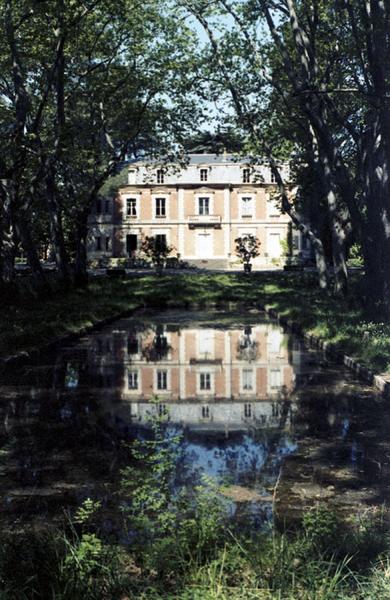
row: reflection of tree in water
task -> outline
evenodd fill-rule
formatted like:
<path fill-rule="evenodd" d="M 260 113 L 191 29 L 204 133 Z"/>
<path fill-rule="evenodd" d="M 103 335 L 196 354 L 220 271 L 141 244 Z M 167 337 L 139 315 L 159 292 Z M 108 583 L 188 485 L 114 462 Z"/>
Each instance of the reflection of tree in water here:
<path fill-rule="evenodd" d="M 157 362 L 166 359 L 171 348 L 165 335 L 164 327 L 161 325 L 156 325 L 155 330 L 155 334 L 153 340 L 142 348 L 142 355 L 144 359 L 148 362 Z"/>
<path fill-rule="evenodd" d="M 252 326 L 246 326 L 242 335 L 237 345 L 237 359 L 250 362 L 254 361 L 260 358 L 260 355 L 258 349 L 258 344 L 252 337 Z"/>
<path fill-rule="evenodd" d="M 36 392 L 36 399 L 28 394 L 20 394 L 16 399 L 4 404 L 0 413 L 1 424 L 0 433 L 3 448 L 8 450 L 1 455 L 0 468 L 5 476 L 1 483 L 1 494 L 3 499 L 1 506 L 3 518 L 14 520 L 16 514 L 21 521 L 32 519 L 39 515 L 44 515 L 48 518 L 64 508 L 77 504 L 79 498 L 97 488 L 111 482 L 112 469 L 120 443 L 116 432 L 108 428 L 95 399 L 87 393 L 78 394 L 72 389 L 71 393 L 52 393 L 58 373 L 52 372 L 52 379 L 47 382 L 48 390 Z"/>

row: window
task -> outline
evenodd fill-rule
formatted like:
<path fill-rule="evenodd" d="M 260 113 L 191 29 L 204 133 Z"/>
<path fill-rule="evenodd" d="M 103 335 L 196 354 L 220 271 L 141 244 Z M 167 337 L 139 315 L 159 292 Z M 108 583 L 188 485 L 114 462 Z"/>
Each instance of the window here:
<path fill-rule="evenodd" d="M 241 200 L 241 209 L 242 217 L 252 217 L 253 215 L 253 206 L 252 197 L 248 196 L 250 197 L 242 197 Z"/>
<path fill-rule="evenodd" d="M 272 389 L 276 389 L 281 387 L 281 373 L 280 369 L 271 369 L 270 372 L 270 388 Z"/>
<path fill-rule="evenodd" d="M 99 215 L 101 214 L 102 210 L 101 200 L 99 199 L 97 199 L 96 202 L 96 214 Z"/>
<path fill-rule="evenodd" d="M 127 216 L 132 217 L 136 217 L 137 215 L 137 202 L 136 198 L 128 198 L 127 201 L 127 213 L 126 211 Z"/>
<path fill-rule="evenodd" d="M 155 239 L 156 248 L 160 250 L 165 250 L 167 247 L 167 238 L 166 234 L 156 234 Z"/>
<path fill-rule="evenodd" d="M 210 213 L 210 201 L 209 197 L 200 197 L 198 200 L 198 214 L 201 215 L 209 215 Z"/>
<path fill-rule="evenodd" d="M 250 369 L 243 369 L 242 374 L 242 386 L 243 390 L 248 391 L 254 390 L 253 389 L 253 371 Z"/>
<path fill-rule="evenodd" d="M 102 237 L 98 236 L 95 238 L 96 242 L 96 251 L 101 251 L 101 238 Z"/>
<path fill-rule="evenodd" d="M 158 370 L 157 373 L 157 389 L 160 390 L 167 390 L 167 371 L 165 370 Z"/>
<path fill-rule="evenodd" d="M 276 177 L 273 171 L 271 169 L 271 182 L 274 183 L 276 182 Z"/>
<path fill-rule="evenodd" d="M 279 329 L 271 329 L 268 333 L 267 344 L 269 352 L 276 354 L 280 354 L 282 342 L 282 334 Z"/>
<path fill-rule="evenodd" d="M 157 177 L 157 183 L 162 184 L 164 183 L 164 171 L 162 169 L 158 169 L 156 173 Z"/>
<path fill-rule="evenodd" d="M 138 390 L 138 372 L 136 371 L 128 371 L 128 389 L 131 390 Z"/>
<path fill-rule="evenodd" d="M 250 181 L 250 169 L 243 169 L 242 175 L 243 181 L 243 183 L 249 183 Z"/>
<path fill-rule="evenodd" d="M 166 199 L 162 197 L 160 197 L 155 199 L 155 216 L 158 217 L 166 217 Z"/>
<path fill-rule="evenodd" d="M 209 406 L 202 406 L 202 418 L 209 418 Z"/>
<path fill-rule="evenodd" d="M 105 246 L 106 251 L 109 251 L 110 249 L 110 245 L 111 239 L 108 235 L 107 237 L 106 235 Z"/>
<path fill-rule="evenodd" d="M 200 169 L 200 180 L 204 182 L 206 182 L 208 179 L 208 169 Z"/>
<path fill-rule="evenodd" d="M 252 405 L 247 403 L 244 406 L 244 415 L 247 419 L 248 418 L 252 417 Z"/>
<path fill-rule="evenodd" d="M 200 390 L 211 390 L 211 377 L 210 373 L 200 373 Z"/>
<path fill-rule="evenodd" d="M 279 204 L 277 200 L 271 197 L 268 201 L 267 205 L 268 209 L 268 216 L 271 217 L 279 217 L 281 216 L 281 212 L 279 206 Z"/>
<path fill-rule="evenodd" d="M 105 214 L 109 214 L 111 212 L 110 207 L 110 200 L 105 200 Z"/>
<path fill-rule="evenodd" d="M 206 360 L 212 358 L 214 354 L 214 332 L 206 329 L 198 331 L 198 344 L 199 358 Z"/>

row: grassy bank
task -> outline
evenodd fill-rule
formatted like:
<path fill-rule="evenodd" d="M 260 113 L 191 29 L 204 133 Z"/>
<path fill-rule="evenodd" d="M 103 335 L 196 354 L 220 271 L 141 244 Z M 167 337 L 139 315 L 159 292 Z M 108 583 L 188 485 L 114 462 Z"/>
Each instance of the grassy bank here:
<path fill-rule="evenodd" d="M 281 315 L 299 322 L 306 331 L 320 336 L 343 351 L 353 356 L 377 372 L 390 371 L 390 324 L 370 321 L 365 316 L 360 303 L 360 282 L 358 278 L 352 281 L 350 297 L 346 299 L 336 299 L 320 291 L 313 276 L 308 274 L 253 273 L 250 277 L 233 274 L 207 275 L 196 274 L 158 277 L 151 275 L 121 281 L 99 280 L 94 282 L 85 290 L 58 293 L 44 301 L 29 297 L 21 300 L 18 305 L 3 307 L 1 318 L 0 356 L 31 348 L 38 344 L 53 340 L 56 336 L 75 331 L 124 310 L 140 306 L 162 307 L 178 304 L 235 302 L 265 304 L 277 310 Z"/>
<path fill-rule="evenodd" d="M 390 565 L 384 553 L 374 554 L 359 568 L 353 555 L 333 556 L 328 548 L 319 550 L 314 546 L 326 537 L 314 539 L 308 531 L 293 535 L 258 536 L 251 540 L 237 539 L 218 547 L 211 547 L 207 556 L 197 554 L 195 558 L 184 563 L 179 553 L 183 548 L 176 545 L 175 558 L 171 550 L 165 565 L 153 563 L 153 557 L 137 556 L 112 544 L 104 543 L 97 535 L 70 533 L 59 530 L 51 533 L 38 533 L 5 539 L 0 552 L 0 600 L 248 600 L 387 600 L 390 596 Z"/>

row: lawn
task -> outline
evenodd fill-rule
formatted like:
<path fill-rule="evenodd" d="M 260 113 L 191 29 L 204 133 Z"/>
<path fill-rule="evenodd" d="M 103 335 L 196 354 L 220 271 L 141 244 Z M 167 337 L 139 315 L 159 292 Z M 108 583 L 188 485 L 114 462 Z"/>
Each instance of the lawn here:
<path fill-rule="evenodd" d="M 185 306 L 232 302 L 244 305 L 259 305 L 273 308 L 280 314 L 301 324 L 305 331 L 319 336 L 342 351 L 360 360 L 363 364 L 377 372 L 390 371 L 390 324 L 370 321 L 365 316 L 359 301 L 361 282 L 357 277 L 352 283 L 350 296 L 346 299 L 335 298 L 319 290 L 313 274 L 255 273 L 248 277 L 242 274 L 207 274 L 196 273 L 161 276 L 148 275 L 120 280 L 98 279 L 92 282 L 87 289 L 57 293 L 44 300 L 25 295 L 17 303 L 2 308 L 0 347 L 0 358 L 24 350 L 28 350 L 68 333 L 76 332 L 101 320 L 141 306 L 164 308 L 168 306 Z"/>

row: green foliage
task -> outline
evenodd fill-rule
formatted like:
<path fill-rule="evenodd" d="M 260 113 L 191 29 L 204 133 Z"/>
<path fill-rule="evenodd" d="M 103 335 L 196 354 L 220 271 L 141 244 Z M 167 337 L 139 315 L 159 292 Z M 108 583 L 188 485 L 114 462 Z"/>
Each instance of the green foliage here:
<path fill-rule="evenodd" d="M 102 557 L 102 552 L 103 548 L 102 541 L 94 534 L 83 534 L 76 546 L 72 547 L 70 553 L 66 556 L 65 563 L 65 569 L 70 572 L 79 571 L 82 576 L 87 577 L 92 576 Z"/>
<path fill-rule="evenodd" d="M 150 236 L 145 236 L 142 240 L 140 247 L 140 253 L 148 259 L 150 259 L 152 263 L 157 269 L 161 269 L 165 266 L 167 258 L 173 251 L 174 247 L 161 242 L 158 238 Z"/>
<path fill-rule="evenodd" d="M 177 467 L 181 457 L 181 437 L 167 429 L 168 414 L 150 415 L 149 423 L 153 433 L 151 439 L 135 440 L 129 447 L 133 463 L 121 472 L 121 506 L 125 521 L 126 528 L 134 537 L 134 544 L 139 555 L 144 557 L 146 567 L 160 571 L 169 568 L 183 569 L 188 560 L 204 561 L 205 557 L 213 553 L 216 547 L 222 543 L 221 530 L 227 516 L 227 505 L 211 478 L 203 478 L 201 485 L 190 488 L 183 486 L 178 492 L 174 485 Z"/>
<path fill-rule="evenodd" d="M 351 247 L 349 251 L 349 258 L 348 262 L 349 266 L 360 267 L 362 267 L 364 263 L 361 246 L 361 245 L 356 243 L 351 246 Z"/>
<path fill-rule="evenodd" d="M 313 549 L 317 549 L 320 553 L 329 550 L 332 554 L 332 549 L 337 547 L 337 542 L 341 541 L 336 539 L 340 534 L 340 522 L 334 513 L 330 511 L 324 506 L 321 505 L 309 510 L 303 515 L 303 530 L 306 538 L 309 544 Z"/>
<path fill-rule="evenodd" d="M 75 524 L 85 525 L 91 522 L 91 521 L 95 516 L 97 512 L 101 509 L 101 502 L 92 500 L 91 498 L 87 498 L 78 509 L 73 519 Z"/>
<path fill-rule="evenodd" d="M 239 257 L 244 264 L 249 265 L 253 259 L 260 255 L 260 246 L 261 244 L 257 237 L 253 235 L 246 235 L 242 237 L 239 237 L 234 240 L 236 245 L 235 248 L 236 255 Z"/>
<path fill-rule="evenodd" d="M 124 597 L 134 599 L 154 600 L 168 598 L 179 600 L 202 599 L 219 600 L 246 600 L 250 599 L 285 600 L 385 600 L 389 589 L 389 541 L 358 566 L 353 557 L 365 551 L 366 537 L 360 537 L 359 531 L 341 524 L 338 518 L 323 507 L 313 510 L 308 518 L 304 519 L 303 528 L 291 533 L 226 534 L 225 520 L 218 521 L 218 514 L 225 512 L 208 480 L 200 491 L 193 521 L 188 520 L 178 536 L 173 529 L 153 545 L 135 547 L 133 543 L 127 550 L 111 544 L 94 534 L 85 533 L 78 537 L 74 531 L 51 530 L 45 533 L 34 532 L 5 537 L 0 553 L 0 600 L 46 600 L 51 597 L 60 600 L 93 600 Z M 373 538 L 378 534 L 376 523 L 365 520 L 364 528 Z M 330 535 L 333 539 L 332 547 L 323 552 L 329 542 Z"/>

